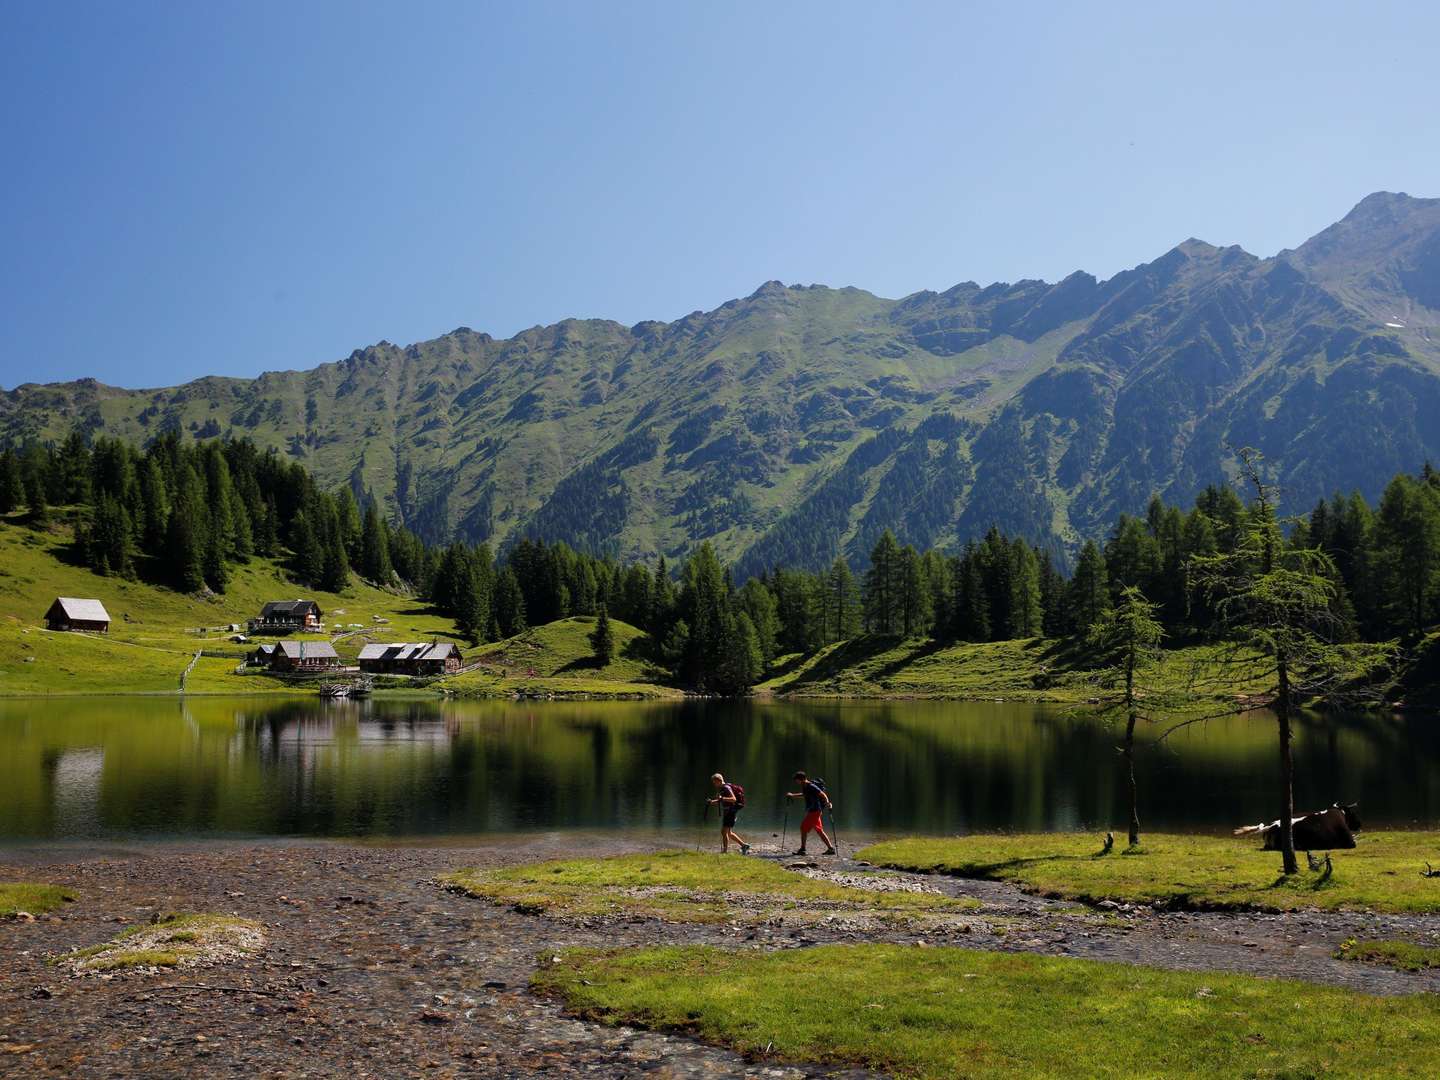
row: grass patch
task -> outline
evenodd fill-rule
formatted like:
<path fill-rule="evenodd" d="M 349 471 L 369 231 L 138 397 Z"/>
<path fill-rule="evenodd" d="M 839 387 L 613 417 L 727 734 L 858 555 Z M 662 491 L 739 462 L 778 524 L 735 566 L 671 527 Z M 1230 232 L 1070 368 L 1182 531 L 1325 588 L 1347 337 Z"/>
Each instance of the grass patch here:
<path fill-rule="evenodd" d="M 865 636 L 829 646 L 808 657 L 788 657 L 770 679 L 756 688 L 758 692 L 794 697 L 929 698 L 958 700 L 1003 698 L 1008 701 L 1054 702 L 1083 705 L 1106 693 L 1093 667 L 1094 655 L 1070 642 L 1042 639 L 946 644 L 918 638 L 905 640 Z M 1197 664 L 1215 653 L 1213 645 L 1164 651 L 1155 669 L 1146 675 L 1150 689 L 1177 704 L 1214 700 L 1212 692 L 1192 684 Z M 1254 690 L 1264 685 L 1257 679 Z"/>
<path fill-rule="evenodd" d="M 1383 940 L 1361 941 L 1350 939 L 1340 945 L 1335 954 L 1338 959 L 1382 965 L 1413 973 L 1417 973 L 1440 968 L 1440 947 L 1428 946 L 1397 940 Z"/>
<path fill-rule="evenodd" d="M 466 869 L 442 876 L 442 883 L 472 896 L 488 899 L 529 913 L 568 916 L 648 916 L 683 922 L 716 922 L 744 916 L 767 916 L 779 910 L 846 908 L 890 913 L 957 912 L 978 907 L 974 901 L 921 892 L 883 892 L 849 887 L 801 876 L 772 861 L 706 853 L 670 852 L 547 862 L 491 871 Z"/>
<path fill-rule="evenodd" d="M 1036 955 L 878 945 L 831 945 L 799 950 L 734 952 L 701 946 L 616 951 L 574 950 L 534 976 L 533 984 L 589 1018 L 686 1032 L 759 1058 L 858 1066 L 909 1077 L 997 1076 L 1188 1077 L 1433 1076 L 1433 1049 L 1440 1036 L 1440 1008 L 1430 996 L 1381 998 L 1298 982 L 1219 973 L 1193 973 Z"/>
<path fill-rule="evenodd" d="M 202 965 L 236 960 L 257 954 L 263 949 L 265 938 L 263 928 L 257 922 L 232 916 L 201 913 L 173 913 L 162 916 L 151 923 L 126 928 L 108 942 L 76 949 L 50 958 L 50 963 L 67 966 L 77 972 L 111 972 L 120 970 Z"/>
<path fill-rule="evenodd" d="M 34 915 L 48 912 L 60 907 L 63 903 L 75 900 L 77 895 L 68 888 L 43 883 L 21 882 L 0 883 L 0 917 L 10 917 L 22 912 Z"/>
<path fill-rule="evenodd" d="M 651 645 L 647 635 L 635 627 L 613 617 L 610 622 L 615 641 L 613 659 L 603 667 L 596 665 L 588 638 L 595 625 L 594 616 L 574 616 L 531 628 L 501 642 L 479 646 L 470 657 L 483 665 L 477 669 L 441 680 L 437 685 L 458 696 L 509 697 L 517 693 L 567 698 L 612 699 L 640 699 L 683 696 L 679 691 L 659 684 L 669 676 L 650 659 Z"/>
<path fill-rule="evenodd" d="M 1101 856 L 1099 839 L 1093 834 L 984 835 L 945 839 L 907 839 L 876 844 L 860 851 L 857 857 L 884 867 L 1007 881 L 1044 896 L 1092 902 L 1110 900 L 1204 909 L 1294 910 L 1303 908 L 1427 913 L 1440 912 L 1440 881 L 1420 876 L 1421 853 L 1440 845 L 1440 832 L 1368 832 L 1358 835 L 1356 850 L 1335 852 L 1332 877 L 1305 871 L 1286 879 L 1281 875 L 1279 853 L 1259 851 L 1254 841 L 1205 836 L 1145 835 L 1141 848 Z"/>

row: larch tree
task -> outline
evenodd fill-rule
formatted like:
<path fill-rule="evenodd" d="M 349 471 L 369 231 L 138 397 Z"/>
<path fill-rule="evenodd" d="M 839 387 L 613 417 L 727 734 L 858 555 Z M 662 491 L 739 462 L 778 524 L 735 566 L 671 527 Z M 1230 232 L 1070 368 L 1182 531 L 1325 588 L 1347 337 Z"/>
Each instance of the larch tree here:
<path fill-rule="evenodd" d="M 1124 720 L 1124 735 L 1120 750 L 1129 802 L 1128 844 L 1133 847 L 1139 844 L 1140 828 L 1135 760 L 1135 738 L 1138 721 L 1150 718 L 1143 713 L 1144 703 L 1154 702 L 1154 693 L 1143 682 L 1144 675 L 1155 662 L 1164 631 L 1156 616 L 1160 606 L 1149 601 L 1137 586 L 1124 586 L 1113 608 L 1106 607 L 1090 626 L 1087 636 L 1089 642 L 1104 658 L 1106 665 L 1100 672 L 1101 679 L 1113 689 L 1113 696 L 1104 706 L 1105 711 L 1120 714 Z"/>
<path fill-rule="evenodd" d="M 1295 718 L 1306 702 L 1316 699 L 1341 700 L 1364 692 L 1356 689 L 1359 674 L 1378 668 L 1389 653 L 1385 646 L 1347 647 L 1335 644 L 1335 567 L 1323 550 L 1286 546 L 1275 512 L 1275 490 L 1263 478 L 1260 452 L 1247 448 L 1240 451 L 1242 478 L 1252 491 L 1252 502 L 1236 524 L 1232 546 L 1215 554 L 1191 557 L 1188 568 L 1189 585 L 1209 602 L 1224 636 L 1225 648 L 1202 665 L 1213 689 L 1225 686 L 1241 698 L 1236 712 L 1270 708 L 1276 720 L 1278 749 L 1278 823 L 1283 874 L 1298 873 L 1292 824 L 1295 809 L 1293 739 Z"/>

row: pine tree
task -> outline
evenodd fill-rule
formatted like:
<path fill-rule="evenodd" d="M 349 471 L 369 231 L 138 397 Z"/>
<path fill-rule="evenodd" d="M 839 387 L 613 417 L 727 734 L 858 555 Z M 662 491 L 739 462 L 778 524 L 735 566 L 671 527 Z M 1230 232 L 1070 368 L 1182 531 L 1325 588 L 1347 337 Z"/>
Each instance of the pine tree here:
<path fill-rule="evenodd" d="M 588 639 L 596 665 L 601 668 L 608 666 L 614 655 L 614 636 L 606 608 L 602 604 L 598 611 L 594 628 L 588 636 Z"/>
<path fill-rule="evenodd" d="M 1207 594 L 1230 645 L 1210 661 L 1212 690 L 1227 686 L 1251 690 L 1258 676 L 1270 684 L 1262 695 L 1248 694 L 1242 711 L 1267 705 L 1276 717 L 1280 762 L 1278 819 L 1283 872 L 1287 875 L 1298 872 L 1291 824 L 1294 814 L 1293 723 L 1302 701 L 1317 697 L 1338 701 L 1353 683 L 1344 672 L 1373 670 L 1382 663 L 1386 650 L 1375 646 L 1366 657 L 1350 655 L 1333 643 L 1334 566 L 1323 551 L 1286 547 L 1276 520 L 1273 489 L 1261 476 L 1261 454 L 1248 448 L 1240 452 L 1243 475 L 1254 493 L 1230 548 L 1211 556 L 1191 558 L 1190 586 Z"/>
<path fill-rule="evenodd" d="M 367 508 L 364 518 L 360 548 L 360 572 L 363 577 L 382 586 L 390 585 L 394 577 L 390 556 L 390 545 L 385 524 L 372 500 Z"/>
<path fill-rule="evenodd" d="M 888 636 L 898 630 L 901 560 L 900 548 L 892 532 L 886 529 L 872 550 L 870 557 L 870 567 L 866 574 L 864 586 L 865 623 L 870 632 Z"/>
<path fill-rule="evenodd" d="M 761 580 L 752 578 L 739 590 L 738 597 L 739 606 L 748 617 L 755 633 L 760 653 L 762 670 L 768 667 L 777 654 L 780 624 L 777 612 L 777 602 L 770 590 Z"/>
<path fill-rule="evenodd" d="M 494 610 L 500 636 L 506 638 L 511 637 L 523 631 L 526 626 L 523 594 L 513 569 L 508 565 L 497 574 L 494 604 Z"/>
<path fill-rule="evenodd" d="M 859 633 L 860 618 L 857 587 L 847 561 L 837 556 L 826 576 L 825 635 L 827 641 L 845 641 Z"/>
<path fill-rule="evenodd" d="M 0 452 L 0 514 L 8 514 L 21 507 L 25 500 L 25 487 L 18 457 L 13 450 L 8 448 Z"/>
<path fill-rule="evenodd" d="M 1139 842 L 1138 790 L 1135 771 L 1135 734 L 1138 720 L 1142 718 L 1141 698 L 1155 699 L 1142 685 L 1142 675 L 1153 663 L 1164 632 L 1156 616 L 1160 606 L 1148 601 L 1137 586 L 1123 586 L 1115 607 L 1107 607 L 1087 630 L 1090 644 L 1103 655 L 1109 666 L 1100 676 L 1119 683 L 1119 693 L 1106 704 L 1107 710 L 1120 712 L 1125 717 L 1125 731 L 1121 751 L 1129 800 L 1128 843 L 1133 849 Z"/>
<path fill-rule="evenodd" d="M 1432 596 L 1440 579 L 1440 494 L 1429 484 L 1403 474 L 1396 476 L 1385 488 L 1376 521 L 1374 549 L 1382 597 L 1382 607 L 1390 622 L 1412 633 L 1419 633 L 1428 624 Z"/>
<path fill-rule="evenodd" d="M 206 524 L 208 518 L 204 505 L 204 485 L 191 467 L 186 464 L 177 476 L 177 487 L 174 504 L 168 520 L 165 546 L 165 563 L 169 568 L 179 588 L 185 592 L 198 592 L 205 587 L 206 554 L 208 541 Z"/>
<path fill-rule="evenodd" d="M 326 550 L 322 545 L 309 514 L 302 510 L 296 514 L 291 525 L 290 545 L 295 555 L 297 574 L 301 580 L 313 586 L 319 586 L 324 579 L 326 563 Z"/>
<path fill-rule="evenodd" d="M 1075 634 L 1086 634 L 1110 608 L 1110 594 L 1108 574 L 1104 558 L 1094 541 L 1086 541 L 1081 550 L 1074 573 L 1067 589 L 1067 605 L 1069 613 L 1068 632 Z"/>

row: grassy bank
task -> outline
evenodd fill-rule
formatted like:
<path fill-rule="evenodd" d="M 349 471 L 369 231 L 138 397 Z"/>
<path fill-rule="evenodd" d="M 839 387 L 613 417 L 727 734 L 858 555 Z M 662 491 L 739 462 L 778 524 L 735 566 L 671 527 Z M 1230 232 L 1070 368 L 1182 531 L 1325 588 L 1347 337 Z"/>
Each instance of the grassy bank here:
<path fill-rule="evenodd" d="M 884 892 L 853 888 L 811 878 L 787 870 L 773 861 L 679 851 L 549 862 L 491 871 L 461 870 L 441 878 L 447 885 L 470 895 L 510 906 L 528 913 L 579 917 L 599 915 L 657 917 L 680 922 L 722 922 L 740 917 L 762 918 L 779 909 L 799 905 L 831 911 L 840 908 L 896 913 L 957 912 L 976 907 L 972 901 L 923 892 Z"/>
<path fill-rule="evenodd" d="M 929 640 L 862 637 L 827 647 L 808 657 L 788 657 L 756 692 L 793 697 L 831 697 L 989 699 L 1085 704 L 1107 693 L 1098 681 L 1090 653 L 1070 643 L 1039 638 L 1001 642 L 940 644 Z M 1213 652 L 1207 647 L 1171 650 L 1163 655 L 1155 671 L 1147 673 L 1147 686 L 1170 698 L 1215 701 L 1214 692 L 1195 684 L 1196 665 Z M 1230 687 L 1224 692 L 1228 697 L 1241 690 L 1262 688 L 1258 682 L 1253 686 Z"/>
<path fill-rule="evenodd" d="M 649 638 L 638 628 L 617 619 L 609 620 L 614 638 L 614 655 L 608 665 L 597 664 L 588 637 L 596 624 L 593 616 L 575 616 L 525 630 L 521 634 L 497 643 L 478 646 L 467 658 L 481 667 L 440 681 L 435 685 L 449 693 L 462 697 L 505 698 L 517 695 L 578 699 L 654 699 L 682 697 L 681 691 L 661 683 L 668 675 L 649 658 Z"/>
<path fill-rule="evenodd" d="M 1207 909 L 1299 910 L 1310 909 L 1440 913 L 1440 880 L 1421 878 L 1422 855 L 1440 846 L 1440 832 L 1364 832 L 1357 837 L 1357 849 L 1333 853 L 1333 875 L 1303 871 L 1287 879 L 1281 875 L 1279 853 L 1260 851 L 1255 841 L 1227 837 L 1144 835 L 1139 849 L 1102 854 L 1095 834 L 980 835 L 949 839 L 908 839 L 876 844 L 857 852 L 857 857 L 884 867 L 1011 882 L 1040 895 L 1090 902 L 1108 900 Z"/>
<path fill-rule="evenodd" d="M 853 1065 L 911 1077 L 998 1076 L 1428 1076 L 1434 1073 L 1433 1047 L 1440 1036 L 1440 1008 L 1427 996 L 1385 999 L 1297 982 L 1214 973 L 1188 973 L 1072 959 L 886 945 L 837 945 L 798 950 L 733 952 L 707 947 L 571 951 L 535 975 L 533 984 L 589 1018 L 680 1030 L 763 1059 Z"/>

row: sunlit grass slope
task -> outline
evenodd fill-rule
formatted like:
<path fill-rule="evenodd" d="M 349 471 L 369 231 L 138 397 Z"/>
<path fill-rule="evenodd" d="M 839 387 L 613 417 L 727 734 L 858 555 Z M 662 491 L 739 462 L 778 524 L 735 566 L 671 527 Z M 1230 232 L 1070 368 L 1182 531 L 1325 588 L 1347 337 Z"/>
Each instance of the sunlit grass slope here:
<path fill-rule="evenodd" d="M 531 982 L 586 1018 L 682 1031 L 765 1060 L 854 1066 L 911 1078 L 996 1077 L 1422 1077 L 1434 1075 L 1434 1047 L 1440 1036 L 1440 1014 L 1432 995 L 1383 998 L 1295 981 L 1213 972 L 1183 972 L 1074 959 L 960 949 L 868 944 L 824 946 L 767 952 L 695 946 L 626 950 L 573 950 L 541 968 Z"/>
<path fill-rule="evenodd" d="M 1440 913 L 1440 883 L 1420 876 L 1424 853 L 1440 849 L 1440 832 L 1365 832 L 1356 835 L 1357 849 L 1333 852 L 1333 873 L 1303 871 L 1286 879 L 1280 873 L 1280 854 L 1262 851 L 1252 838 L 1143 834 L 1140 849 L 1100 854 L 1100 842 L 1095 834 L 977 835 L 957 838 L 909 839 L 878 843 L 862 850 L 856 856 L 883 867 L 1009 881 L 1042 895 L 1093 902 L 1107 900 L 1214 909 L 1292 910 L 1305 908 Z"/>
<path fill-rule="evenodd" d="M 608 665 L 598 666 L 588 637 L 595 627 L 595 617 L 575 616 L 530 629 L 505 641 L 479 646 L 470 653 L 467 659 L 481 661 L 482 667 L 442 681 L 438 685 L 456 694 L 474 696 L 508 696 L 516 692 L 595 697 L 678 697 L 680 692 L 659 683 L 667 674 L 649 658 L 649 639 L 640 629 L 616 619 L 609 620 L 614 639 L 614 654 Z"/>
<path fill-rule="evenodd" d="M 97 575 L 72 559 L 72 531 L 58 512 L 56 525 L 40 530 L 23 524 L 21 516 L 0 517 L 0 694 L 174 692 L 197 649 L 214 654 L 202 657 L 187 681 L 187 692 L 253 692 L 281 688 L 281 683 L 264 675 L 234 675 L 234 668 L 248 646 L 230 641 L 229 624 L 244 624 L 268 600 L 301 597 L 314 598 L 325 612 L 331 635 L 359 623 L 356 636 L 336 643 L 342 657 L 353 657 L 364 642 L 361 632 L 376 640 L 455 639 L 453 622 L 430 611 L 421 601 L 371 587 L 355 579 L 342 595 L 309 589 L 290 580 L 283 563 L 258 558 L 232 568 L 225 594 L 209 596 L 187 595 L 148 581 Z M 44 614 L 56 596 L 93 597 L 103 601 L 113 620 L 109 635 L 51 633 L 43 629 Z"/>

